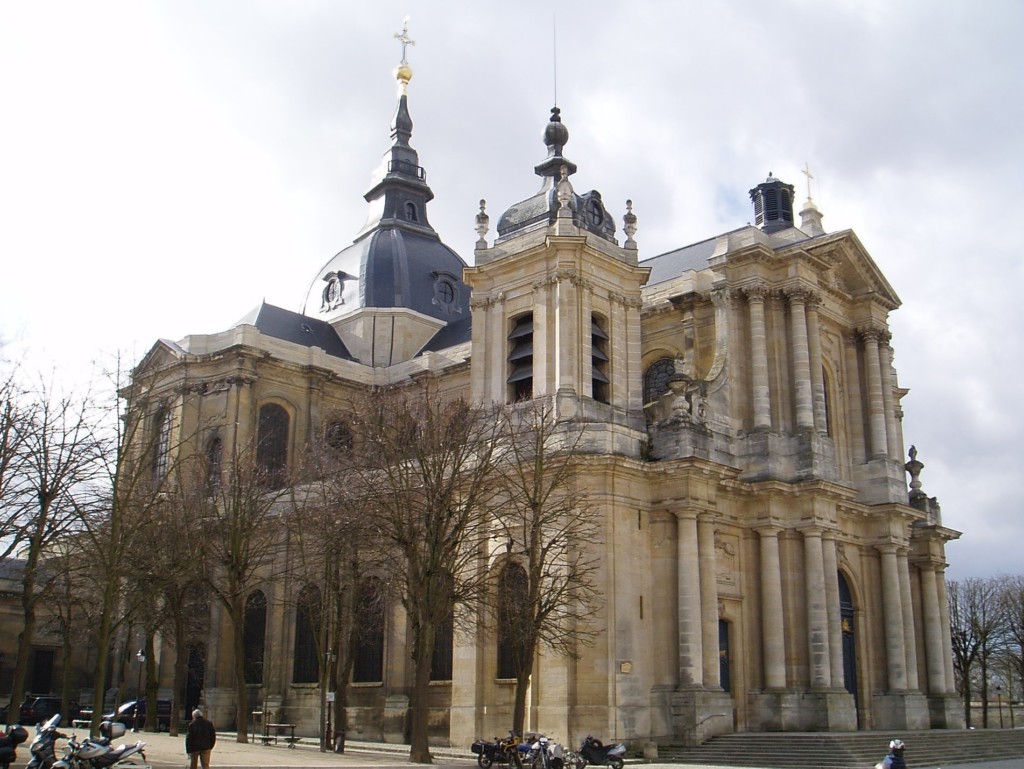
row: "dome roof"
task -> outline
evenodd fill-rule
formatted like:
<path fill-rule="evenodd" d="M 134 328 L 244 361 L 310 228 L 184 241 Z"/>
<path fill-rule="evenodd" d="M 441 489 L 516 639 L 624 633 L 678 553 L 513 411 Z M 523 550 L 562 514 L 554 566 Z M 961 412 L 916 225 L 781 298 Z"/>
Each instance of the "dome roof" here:
<path fill-rule="evenodd" d="M 535 173 L 543 178 L 541 189 L 530 197 L 511 206 L 503 213 L 498 222 L 498 242 L 533 229 L 550 225 L 555 221 L 560 205 L 557 194 L 558 179 L 564 180 L 576 172 L 577 166 L 564 156 L 563 149 L 569 138 L 568 128 L 562 123 L 559 107 L 554 107 L 542 138 L 548 150 L 548 157 L 534 168 Z M 571 190 L 571 184 L 568 206 L 572 213 L 573 224 L 594 233 L 614 243 L 615 224 L 604 206 L 600 193 L 594 190 L 581 195 Z"/>
<path fill-rule="evenodd" d="M 318 273 L 307 293 L 304 314 L 314 317 L 333 317 L 363 308 L 407 308 L 426 315 L 448 321 L 468 314 L 469 290 L 462 281 L 463 260 L 437 237 L 395 226 L 378 226 L 329 260 Z"/>
<path fill-rule="evenodd" d="M 400 99 L 391 127 L 392 145 L 384 155 L 380 168 L 370 190 L 364 196 L 369 204 L 369 217 L 353 243 L 332 257 L 315 275 L 306 294 L 302 312 L 312 317 L 330 320 L 362 308 L 405 308 L 448 322 L 469 314 L 469 289 L 461 279 L 466 263 L 450 248 L 443 243 L 427 219 L 427 203 L 434 197 L 416 153 L 409 143 L 413 126 L 405 91 L 412 70 L 400 68 L 395 71 L 400 84 Z"/>

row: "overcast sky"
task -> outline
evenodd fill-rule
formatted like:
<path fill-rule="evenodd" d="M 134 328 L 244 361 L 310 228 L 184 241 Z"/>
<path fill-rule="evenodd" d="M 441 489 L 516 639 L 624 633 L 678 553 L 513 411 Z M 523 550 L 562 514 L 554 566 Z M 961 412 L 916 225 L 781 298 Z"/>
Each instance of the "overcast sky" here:
<path fill-rule="evenodd" d="M 483 197 L 492 219 L 539 186 L 532 167 L 546 156 L 541 137 L 555 96 L 571 136 L 564 153 L 578 165 L 576 190 L 598 189 L 620 225 L 626 198 L 633 199 L 642 259 L 751 222 L 747 191 L 771 171 L 806 195 L 805 162 L 827 231 L 854 229 L 905 304 L 890 317 L 899 383 L 911 391 L 903 400 L 906 443 L 920 451 L 925 492 L 940 499 L 945 525 L 965 532 L 947 551 L 952 579 L 1023 572 L 1024 516 L 1020 499 L 1024 408 L 1021 403 L 1024 167 L 1023 2 L 1006 1 L 855 0 L 514 2 L 415 0 L 355 3 L 219 0 L 0 2 L 0 330 L 5 356 L 76 379 L 119 350 L 137 358 L 158 339 L 225 330 L 262 300 L 297 311 L 321 264 L 352 240 L 367 216 L 362 196 L 388 143 L 400 46 L 392 37 L 409 14 L 413 143 L 435 194 L 428 217 L 445 242 L 471 263 L 474 216 Z"/>

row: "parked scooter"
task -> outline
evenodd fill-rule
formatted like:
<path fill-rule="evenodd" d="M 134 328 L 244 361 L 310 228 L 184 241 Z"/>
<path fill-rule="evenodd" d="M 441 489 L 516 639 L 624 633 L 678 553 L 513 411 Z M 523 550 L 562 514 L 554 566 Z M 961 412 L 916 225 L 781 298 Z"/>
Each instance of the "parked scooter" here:
<path fill-rule="evenodd" d="M 110 740 L 123 736 L 126 730 L 122 723 L 105 721 L 100 724 L 101 737 L 96 739 L 88 738 L 80 742 L 73 736 L 68 740 L 65 756 L 53 765 L 53 769 L 109 769 L 113 767 L 140 767 L 146 764 L 144 749 L 145 743 L 139 740 L 133 745 L 123 745 L 113 748 Z"/>
<path fill-rule="evenodd" d="M 61 721 L 61 715 L 57 713 L 44 723 L 36 726 L 36 735 L 30 745 L 29 749 L 32 757 L 25 769 L 51 769 L 57 761 L 55 745 L 58 739 L 66 739 L 67 735 L 57 731 Z"/>
<path fill-rule="evenodd" d="M 618 743 L 611 745 L 605 745 L 598 739 L 589 734 L 583 741 L 577 755 L 576 769 L 581 769 L 588 764 L 598 766 L 608 766 L 612 769 L 622 769 L 626 750 L 625 743 Z"/>
<path fill-rule="evenodd" d="M 14 725 L 8 729 L 5 733 L 0 734 L 0 769 L 8 769 L 9 765 L 17 760 L 16 746 L 28 740 L 28 731 L 23 727 L 19 725 Z"/>

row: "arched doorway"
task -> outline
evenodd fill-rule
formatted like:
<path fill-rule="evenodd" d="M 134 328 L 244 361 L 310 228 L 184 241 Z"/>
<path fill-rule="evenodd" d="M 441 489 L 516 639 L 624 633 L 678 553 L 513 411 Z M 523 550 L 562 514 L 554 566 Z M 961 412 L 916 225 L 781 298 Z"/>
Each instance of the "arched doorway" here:
<path fill-rule="evenodd" d="M 842 638 L 844 687 L 853 697 L 859 720 L 859 704 L 857 700 L 856 640 L 854 606 L 851 590 L 843 574 L 839 571 L 838 576 Z"/>

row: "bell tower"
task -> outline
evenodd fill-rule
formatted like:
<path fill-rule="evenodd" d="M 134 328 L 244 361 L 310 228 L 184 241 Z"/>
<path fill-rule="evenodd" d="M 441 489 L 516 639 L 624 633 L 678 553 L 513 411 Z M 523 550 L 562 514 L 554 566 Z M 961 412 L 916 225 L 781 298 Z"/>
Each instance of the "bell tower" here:
<path fill-rule="evenodd" d="M 489 247 L 485 238 L 490 224 L 483 200 L 477 222 L 476 264 L 465 271 L 465 279 L 472 289 L 472 390 L 474 401 L 507 403 L 536 398 L 553 398 L 558 418 L 608 425 L 606 450 L 629 453 L 637 452 L 643 430 L 640 323 L 641 289 L 650 272 L 637 264 L 636 223 L 629 201 L 624 219 L 625 242 L 621 247 L 615 238 L 615 224 L 596 189 L 579 195 L 569 179 L 578 169 L 562 153 L 569 136 L 556 106 L 543 135 L 548 157 L 534 168 L 543 181 L 539 192 L 507 209 L 499 219 L 495 243 Z"/>

